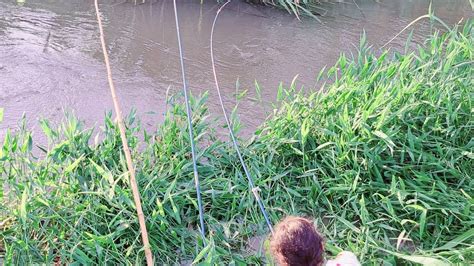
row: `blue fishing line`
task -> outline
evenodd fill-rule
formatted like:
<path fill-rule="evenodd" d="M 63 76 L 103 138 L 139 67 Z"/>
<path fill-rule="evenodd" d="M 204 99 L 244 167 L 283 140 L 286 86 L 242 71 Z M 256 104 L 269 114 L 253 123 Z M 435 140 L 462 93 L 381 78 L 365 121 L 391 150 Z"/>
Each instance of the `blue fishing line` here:
<path fill-rule="evenodd" d="M 193 132 L 192 118 L 192 114 L 189 102 L 187 91 L 187 85 L 186 81 L 185 74 L 184 58 L 182 48 L 178 17 L 178 13 L 176 4 L 176 0 L 174 0 L 174 9 L 176 28 L 181 68 L 183 84 L 183 89 L 185 101 L 187 117 L 189 136 L 191 144 L 191 149 L 193 165 L 194 177 L 198 203 L 200 224 L 200 231 L 202 238 L 205 244 L 205 229 L 201 196 L 200 184 L 196 161 L 195 146 Z"/>

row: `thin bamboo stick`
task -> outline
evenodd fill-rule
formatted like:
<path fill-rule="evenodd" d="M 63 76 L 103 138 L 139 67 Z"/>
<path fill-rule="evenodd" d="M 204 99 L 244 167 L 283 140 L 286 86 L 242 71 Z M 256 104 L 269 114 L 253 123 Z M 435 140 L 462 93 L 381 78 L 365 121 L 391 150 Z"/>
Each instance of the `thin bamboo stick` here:
<path fill-rule="evenodd" d="M 126 158 L 127 166 L 130 176 L 130 184 L 132 191 L 134 200 L 136 207 L 145 254 L 147 265 L 152 266 L 153 264 L 153 259 L 148 238 L 147 230 L 141 203 L 140 195 L 136 181 L 135 172 L 130 151 L 127 140 L 125 131 L 125 127 L 119 102 L 116 92 L 112 77 L 112 74 L 106 46 L 102 23 L 98 4 L 98 0 L 95 0 L 95 7 L 99 29 L 101 42 L 107 73 L 108 81 L 117 118 L 121 138 L 123 146 L 123 150 Z"/>

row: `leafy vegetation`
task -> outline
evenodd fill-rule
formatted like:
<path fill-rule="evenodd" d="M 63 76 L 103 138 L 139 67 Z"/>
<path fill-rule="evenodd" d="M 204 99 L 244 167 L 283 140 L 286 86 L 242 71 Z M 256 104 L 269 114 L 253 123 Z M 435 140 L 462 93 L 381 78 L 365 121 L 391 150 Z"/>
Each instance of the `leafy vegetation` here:
<path fill-rule="evenodd" d="M 384 252 L 394 255 L 395 250 L 408 253 L 424 253 L 447 262 L 474 261 L 473 200 L 473 163 L 474 127 L 472 102 L 474 90 L 473 68 L 474 50 L 471 20 L 460 33 L 450 33 L 440 37 L 436 34 L 417 52 L 404 55 L 396 54 L 394 60 L 387 60 L 387 52 L 377 57 L 361 46 L 357 59 L 353 61 L 341 56 L 336 66 L 328 71 L 328 77 L 333 80 L 324 94 L 314 93 L 307 95 L 280 90 L 282 104 L 271 120 L 267 121 L 255 146 L 263 145 L 262 158 L 274 173 L 286 173 L 269 191 L 288 191 L 287 195 L 281 192 L 270 197 L 283 206 L 291 206 L 291 212 L 304 213 L 321 218 L 319 225 L 324 228 L 329 242 L 357 253 L 363 261 L 374 261 Z M 298 188 L 296 198 L 290 189 Z M 386 260 L 391 256 L 381 256 Z"/>
<path fill-rule="evenodd" d="M 474 262 L 474 209 L 473 70 L 474 54 L 473 21 L 467 21 L 464 27 L 441 35 L 436 32 L 417 52 L 374 55 L 362 42 L 358 55 L 351 60 L 342 54 L 335 66 L 318 77 L 326 83 L 322 92 L 302 93 L 293 82 L 289 88 L 279 87 L 277 110 L 242 148 L 273 222 L 288 214 L 306 215 L 314 218 L 316 226 L 326 236 L 328 254 L 332 255 L 343 249 L 355 252 L 363 262 L 388 265 L 405 262 L 430 264 Z M 82 264 L 135 264 L 144 262 L 139 230 L 117 128 L 109 115 L 101 130 L 85 129 L 77 119 L 69 117 L 57 128 L 42 120 L 42 127 L 49 140 L 48 146 L 33 154 L 33 136 L 24 126 L 16 132 L 8 132 L 0 151 L 1 204 L 0 209 L 0 253 L 7 264 L 67 263 Z M 145 132 L 133 113 L 127 119 L 128 137 L 133 154 L 154 257 L 158 264 L 182 262 L 205 261 L 212 263 L 257 264 L 267 261 L 263 249 L 254 252 L 248 251 L 248 241 L 268 233 L 230 144 L 217 138 L 208 115 L 204 96 L 193 100 L 195 134 L 199 147 L 199 170 L 209 236 L 205 247 L 197 230 L 198 216 L 184 108 L 178 96 L 169 99 L 170 108 L 163 123 L 152 133 Z"/>

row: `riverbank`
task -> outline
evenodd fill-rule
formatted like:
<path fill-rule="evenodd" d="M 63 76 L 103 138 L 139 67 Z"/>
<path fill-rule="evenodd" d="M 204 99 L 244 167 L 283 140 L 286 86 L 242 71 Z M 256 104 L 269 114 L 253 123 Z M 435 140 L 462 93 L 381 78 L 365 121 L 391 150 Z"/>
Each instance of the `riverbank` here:
<path fill-rule="evenodd" d="M 474 261 L 473 229 L 474 196 L 472 99 L 474 85 L 472 65 L 474 55 L 473 22 L 469 20 L 464 27 L 442 36 L 435 34 L 416 53 L 376 56 L 363 44 L 355 60 L 342 55 L 335 66 L 321 74 L 320 79 L 328 82 L 323 93 L 300 93 L 294 85 L 278 90 L 278 109 L 242 147 L 273 223 L 289 213 L 313 217 L 318 228 L 326 237 L 329 257 L 343 249 L 353 251 L 364 262 L 396 264 L 424 260 L 428 263 L 468 263 Z M 7 263 L 22 264 L 46 263 L 127 264 L 142 263 L 144 259 L 138 227 L 120 146 L 118 130 L 109 116 L 101 129 L 85 129 L 77 119 L 68 117 L 61 127 L 52 127 L 44 120 L 42 127 L 50 143 L 39 158 L 32 155 L 33 140 L 27 129 L 6 136 L 0 155 L 2 190 L 0 245 Z M 193 100 L 194 118 L 206 223 L 209 232 L 208 247 L 202 248 L 197 228 L 198 216 L 184 109 L 180 97 L 171 97 L 165 120 L 154 133 L 143 131 L 137 118 L 133 114 L 127 119 L 129 140 L 132 150 L 152 247 L 157 263 L 173 263 L 177 261 L 206 260 L 211 262 L 259 264 L 266 260 L 263 248 L 250 252 L 248 240 L 268 233 L 230 144 L 217 138 L 207 111 L 204 96 Z"/>

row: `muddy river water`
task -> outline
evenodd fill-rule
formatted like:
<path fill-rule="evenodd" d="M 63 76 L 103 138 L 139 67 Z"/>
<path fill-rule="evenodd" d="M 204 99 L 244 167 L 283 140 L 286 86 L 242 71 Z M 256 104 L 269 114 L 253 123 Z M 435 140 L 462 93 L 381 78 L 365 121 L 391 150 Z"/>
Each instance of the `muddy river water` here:
<path fill-rule="evenodd" d="M 313 90 L 315 77 L 323 66 L 334 64 L 341 52 L 355 51 L 361 32 L 366 30 L 368 42 L 378 49 L 415 18 L 428 12 L 429 0 L 359 0 L 342 3 L 322 3 L 320 22 L 307 18 L 300 21 L 292 15 L 276 9 L 254 6 L 235 0 L 221 13 L 214 37 L 218 73 L 228 109 L 234 106 L 237 91 L 249 90 L 249 97 L 255 96 L 254 80 L 260 83 L 263 104 L 250 100 L 243 100 L 240 104 L 239 114 L 246 131 L 250 132 L 263 121 L 270 109 L 280 82 L 287 84 L 298 74 L 298 84 Z M 10 128 L 15 129 L 24 113 L 29 125 L 35 132 L 35 137 L 41 139 L 38 118 L 45 118 L 58 122 L 66 111 L 72 112 L 90 126 L 102 123 L 105 114 L 112 106 L 99 42 L 97 25 L 92 0 L 0 0 L 0 108 L 4 108 L 4 121 L 0 123 L 0 138 Z M 113 74 L 122 104 L 126 110 L 136 109 L 144 125 L 152 130 L 163 118 L 166 94 L 181 90 L 180 72 L 172 0 L 148 0 L 143 4 L 122 0 L 102 0 L 101 4 L 107 41 L 113 67 Z M 221 115 L 213 82 L 209 46 L 210 29 L 218 6 L 214 0 L 180 0 L 178 5 L 187 71 L 188 84 L 194 95 L 209 90 L 209 109 L 214 116 Z M 450 25 L 474 16 L 468 0 L 434 0 L 433 7 L 435 13 Z M 414 42 L 421 42 L 430 29 L 426 22 L 415 26 Z M 395 48 L 404 46 L 404 36 L 390 44 Z"/>

